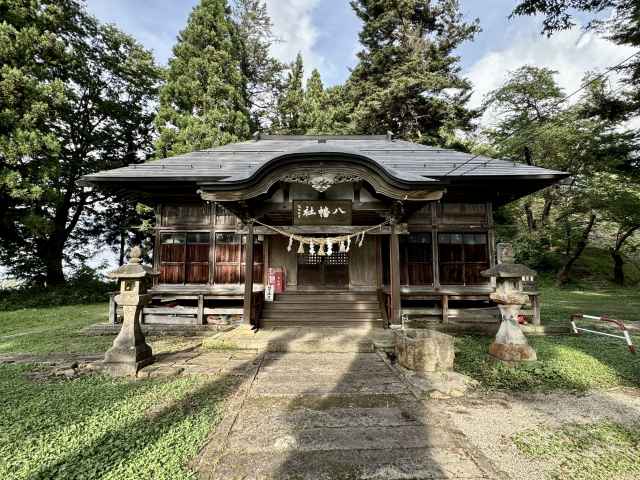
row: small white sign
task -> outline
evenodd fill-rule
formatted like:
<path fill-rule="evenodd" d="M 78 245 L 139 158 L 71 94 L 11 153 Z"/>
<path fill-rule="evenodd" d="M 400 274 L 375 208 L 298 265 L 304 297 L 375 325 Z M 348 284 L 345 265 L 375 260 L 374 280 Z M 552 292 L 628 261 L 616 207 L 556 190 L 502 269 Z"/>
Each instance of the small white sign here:
<path fill-rule="evenodd" d="M 269 284 L 267 284 L 265 288 L 265 301 L 268 302 L 273 302 L 274 300 L 274 289 L 273 285 Z"/>

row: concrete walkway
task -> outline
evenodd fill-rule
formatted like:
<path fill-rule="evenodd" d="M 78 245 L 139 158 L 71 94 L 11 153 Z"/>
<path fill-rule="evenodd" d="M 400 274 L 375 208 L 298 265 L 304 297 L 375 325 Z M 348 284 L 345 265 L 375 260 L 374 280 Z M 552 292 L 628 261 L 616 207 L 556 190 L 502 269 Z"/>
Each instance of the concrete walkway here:
<path fill-rule="evenodd" d="M 376 353 L 268 353 L 263 354 L 231 403 L 230 408 L 193 465 L 202 479 L 455 479 L 499 478 L 489 462 L 469 444 L 464 436 L 450 428 L 450 421 L 432 401 L 429 407 L 417 400 L 403 382 Z"/>
<path fill-rule="evenodd" d="M 313 328 L 305 327 L 263 328 L 255 331 L 243 326 L 205 339 L 202 344 L 206 347 L 275 352 L 331 352 L 335 353 L 358 352 L 367 352 L 372 353 L 377 348 L 392 347 L 393 333 L 390 329 L 374 328 Z"/>

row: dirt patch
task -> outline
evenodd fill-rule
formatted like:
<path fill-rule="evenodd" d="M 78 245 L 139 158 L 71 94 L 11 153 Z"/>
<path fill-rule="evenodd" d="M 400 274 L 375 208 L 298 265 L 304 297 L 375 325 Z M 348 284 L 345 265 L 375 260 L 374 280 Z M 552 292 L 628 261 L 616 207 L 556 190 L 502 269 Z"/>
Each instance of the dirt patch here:
<path fill-rule="evenodd" d="M 634 429 L 640 422 L 640 390 L 628 388 L 605 391 L 596 391 L 580 395 L 567 393 L 509 394 L 498 393 L 487 395 L 478 395 L 471 398 L 455 399 L 440 403 L 447 411 L 454 425 L 485 455 L 510 477 L 522 480 L 541 480 L 557 468 L 557 463 L 551 458 L 543 460 L 526 457 L 517 447 L 513 440 L 514 436 L 526 430 L 537 428 L 556 430 L 570 424 L 591 424 L 605 421 L 612 422 Z"/>

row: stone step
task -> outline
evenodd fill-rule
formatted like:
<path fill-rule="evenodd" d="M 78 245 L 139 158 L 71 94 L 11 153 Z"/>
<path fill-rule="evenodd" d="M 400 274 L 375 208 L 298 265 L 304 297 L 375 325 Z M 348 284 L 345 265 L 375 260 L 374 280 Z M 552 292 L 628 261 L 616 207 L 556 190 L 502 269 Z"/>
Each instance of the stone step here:
<path fill-rule="evenodd" d="M 403 394 L 408 392 L 408 389 L 403 382 L 398 381 L 393 383 L 388 383 L 374 384 L 362 382 L 362 383 L 341 384 L 329 383 L 325 384 L 313 383 L 293 383 L 289 385 L 276 384 L 265 382 L 256 382 L 252 388 L 252 395 L 261 396 L 273 396 L 286 397 L 302 395 L 316 395 L 339 394 L 364 395 L 378 395 L 383 394 L 388 395 Z"/>
<path fill-rule="evenodd" d="M 462 449 L 454 447 L 402 448 L 395 449 L 385 449 L 313 451 L 241 453 L 235 452 L 222 456 L 214 469 L 205 464 L 200 466 L 199 473 L 203 479 L 214 480 L 242 478 L 256 480 L 339 480 L 346 479 L 353 480 L 368 479 L 401 480 L 479 479 L 496 478 L 480 470 Z"/>
<path fill-rule="evenodd" d="M 379 408 L 397 408 L 405 410 L 412 410 L 415 406 L 415 398 L 410 392 L 400 394 L 360 395 L 338 394 L 333 393 L 321 396 L 309 395 L 300 395 L 292 397 L 255 397 L 250 398 L 251 411 L 257 410 L 261 414 L 272 411 L 277 412 L 284 411 L 293 412 L 299 409 L 322 411 L 341 408 L 360 408 L 364 409 Z"/>
<path fill-rule="evenodd" d="M 272 435 L 275 439 L 277 435 L 294 434 L 303 429 L 326 428 L 368 427 L 386 427 L 427 425 L 426 418 L 424 413 L 408 406 L 372 407 L 368 408 L 360 407 L 337 407 L 326 409 L 300 408 L 290 409 L 282 404 L 276 406 L 272 405 L 268 410 L 247 407 L 234 426 L 234 430 L 242 432 L 251 432 L 257 428 L 266 435 Z"/>
<path fill-rule="evenodd" d="M 293 432 L 284 431 L 279 434 L 277 430 L 271 426 L 264 424 L 254 429 L 234 429 L 227 443 L 227 447 L 230 451 L 249 453 L 293 451 L 299 452 L 312 451 L 355 450 L 419 448 L 439 447 L 444 449 L 455 445 L 454 437 L 445 430 L 441 429 L 430 429 L 423 425 L 410 425 L 387 427 L 374 427 L 311 428 Z"/>

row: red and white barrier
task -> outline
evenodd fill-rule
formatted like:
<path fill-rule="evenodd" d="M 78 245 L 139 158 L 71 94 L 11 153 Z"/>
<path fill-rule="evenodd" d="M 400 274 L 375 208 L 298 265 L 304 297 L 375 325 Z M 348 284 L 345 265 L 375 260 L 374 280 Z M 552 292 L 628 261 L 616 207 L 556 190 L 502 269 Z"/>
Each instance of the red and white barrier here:
<path fill-rule="evenodd" d="M 587 332 L 599 335 L 607 336 L 624 340 L 629 348 L 630 352 L 635 354 L 636 350 L 628 330 L 622 321 L 609 318 L 607 315 L 595 316 L 580 314 L 575 314 L 571 316 L 571 324 L 574 333 L 579 335 L 582 332 Z M 622 333 L 622 335 L 617 335 L 600 331 L 598 331 L 576 326 L 576 321 L 581 319 L 600 321 L 614 324 Z"/>

